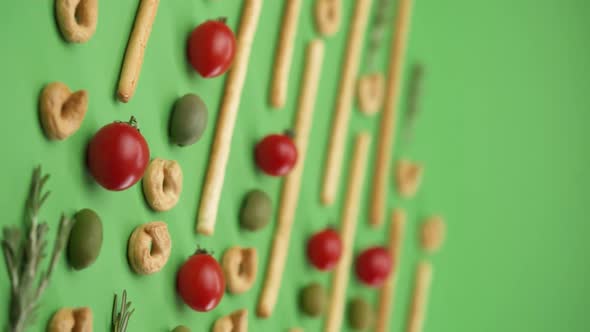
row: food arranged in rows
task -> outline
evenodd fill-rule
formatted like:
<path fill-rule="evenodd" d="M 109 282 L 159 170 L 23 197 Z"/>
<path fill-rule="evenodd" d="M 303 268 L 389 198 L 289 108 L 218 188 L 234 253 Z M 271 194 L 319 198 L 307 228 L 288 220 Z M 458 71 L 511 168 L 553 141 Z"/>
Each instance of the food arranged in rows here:
<path fill-rule="evenodd" d="M 325 43 L 319 38 L 308 43 L 293 129 L 269 134 L 251 148 L 255 164 L 266 176 L 283 177 L 281 196 L 277 206 L 278 216 L 266 273 L 258 273 L 259 260 L 257 249 L 234 246 L 226 249 L 220 263 L 205 249 L 198 248 L 178 269 L 175 281 L 178 295 L 187 306 L 198 312 L 207 312 L 216 308 L 226 293 L 241 294 L 251 289 L 257 277 L 262 274 L 264 281 L 256 310 L 257 317 L 266 318 L 273 313 L 286 264 L 291 232 L 293 228 L 324 59 Z M 326 316 L 325 331 L 340 331 L 346 304 L 349 308 L 349 325 L 358 331 L 374 327 L 379 331 L 386 331 L 388 327 L 406 217 L 402 209 L 393 210 L 389 245 L 367 247 L 354 257 L 353 248 L 372 138 L 369 132 L 363 131 L 356 136 L 339 229 L 331 228 L 319 230 L 308 239 L 306 249 L 308 261 L 317 270 L 334 274 L 330 290 L 315 281 L 300 290 L 300 311 L 311 317 Z M 388 172 L 391 164 L 396 112 L 399 97 L 412 0 L 400 0 L 392 46 L 392 61 L 387 78 L 375 69 L 374 58 L 378 52 L 387 20 L 382 14 L 389 6 L 389 0 L 379 0 L 368 57 L 370 72 L 360 75 L 363 39 L 369 24 L 372 0 L 357 0 L 350 28 L 328 151 L 321 196 L 323 205 L 332 205 L 336 199 L 345 157 L 345 144 L 356 90 L 359 109 L 369 116 L 383 108 L 373 189 L 370 223 L 379 228 L 385 219 Z M 49 178 L 38 167 L 34 172 L 27 205 L 26 237 L 21 239 L 19 227 L 5 227 L 2 243 L 11 284 L 10 332 L 22 332 L 30 324 L 62 251 L 66 251 L 69 265 L 75 270 L 88 269 L 99 257 L 104 237 L 100 212 L 89 208 L 81 209 L 72 217 L 62 216 L 47 271 L 38 270 L 45 256 L 47 224 L 39 221 L 39 211 L 49 194 L 43 190 Z M 262 7 L 262 0 L 244 0 L 241 23 L 236 37 L 223 19 L 206 21 L 196 27 L 187 38 L 187 61 L 204 80 L 228 73 L 223 101 L 219 112 L 197 216 L 197 233 L 213 236 L 235 126 L 252 46 Z M 105 125 L 96 132 L 88 144 L 86 159 L 88 171 L 97 184 L 110 191 L 125 191 L 141 180 L 144 197 L 149 207 L 158 212 L 172 210 L 179 202 L 183 186 L 183 170 L 177 161 L 151 156 L 148 143 L 140 131 L 138 119 L 132 116 L 129 121 L 116 121 Z M 65 140 L 79 129 L 87 113 L 90 93 L 84 90 L 73 91 L 64 83 L 54 82 L 44 86 L 39 102 L 41 125 L 49 140 Z M 173 240 L 164 221 L 154 221 L 137 226 L 129 236 L 127 254 L 131 270 L 140 275 L 154 274 L 163 269 L 171 255 Z M 141 0 L 124 57 L 117 93 L 120 102 L 129 102 L 137 87 L 145 52 L 160 0 Z M 292 59 L 302 0 L 285 1 L 285 10 L 272 80 L 269 102 L 276 109 L 284 108 L 286 102 Z M 197 143 L 207 128 L 209 114 L 205 102 L 198 94 L 188 93 L 176 100 L 169 119 L 169 141 L 183 148 Z M 95 32 L 98 15 L 98 0 L 56 0 L 56 13 L 59 27 L 66 41 L 80 43 L 88 41 Z M 261 189 L 253 189 L 244 196 L 239 218 L 240 227 L 249 231 L 258 231 L 270 223 L 273 215 L 273 199 Z M 89 307 L 73 308 L 65 307 L 57 310 L 47 327 L 50 332 L 92 331 L 93 315 Z M 425 305 L 432 274 L 431 264 L 425 261 L 418 266 L 408 331 L 420 331 L 424 320 Z M 394 176 L 400 198 L 413 198 L 417 193 L 422 179 L 423 165 L 401 158 L 396 165 Z M 316 0 L 315 16 L 318 33 L 327 38 L 340 30 L 342 9 L 340 0 Z M 419 241 L 426 252 L 435 253 L 444 241 L 445 225 L 441 217 L 433 216 L 423 223 Z M 357 280 L 367 287 L 381 289 L 378 312 L 363 298 L 345 299 L 352 266 Z M 135 311 L 123 290 L 120 305 L 116 294 L 113 305 L 112 331 L 125 332 Z M 249 310 L 239 309 L 218 319 L 212 329 L 216 332 L 247 331 Z M 419 84 L 412 83 L 410 116 L 416 114 Z M 191 331 L 188 327 L 180 325 L 173 332 Z"/>

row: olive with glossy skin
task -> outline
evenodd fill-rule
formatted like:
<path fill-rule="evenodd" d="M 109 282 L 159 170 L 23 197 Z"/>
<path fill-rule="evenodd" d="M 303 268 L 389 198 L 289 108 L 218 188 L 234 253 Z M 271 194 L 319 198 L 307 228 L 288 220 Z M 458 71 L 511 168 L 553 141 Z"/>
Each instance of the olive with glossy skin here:
<path fill-rule="evenodd" d="M 191 330 L 187 327 L 183 325 L 179 325 L 181 326 L 178 326 L 171 331 L 172 332 L 191 332 Z"/>
<path fill-rule="evenodd" d="M 361 298 L 355 298 L 350 302 L 349 307 L 349 312 L 348 316 L 351 327 L 356 330 L 364 330 L 369 329 L 372 325 L 374 321 L 374 314 L 373 309 L 366 301 Z"/>
<path fill-rule="evenodd" d="M 272 215 L 272 202 L 269 196 L 264 192 L 260 190 L 253 190 L 248 193 L 244 199 L 240 215 L 240 222 L 243 227 L 249 230 L 254 231 L 261 229 L 269 223 Z"/>
<path fill-rule="evenodd" d="M 74 215 L 74 223 L 71 230 L 68 245 L 68 259 L 71 266 L 76 270 L 84 269 L 94 263 L 100 252 L 103 239 L 103 230 L 100 217 L 93 211 L 89 209 L 82 209 Z"/>
<path fill-rule="evenodd" d="M 186 146 L 191 145 L 198 141 L 201 137 L 206 128 L 208 119 L 208 113 L 206 105 L 200 97 L 194 94 L 187 94 L 177 100 L 171 115 L 170 124 L 170 138 L 173 143 L 182 146 Z"/>
<path fill-rule="evenodd" d="M 313 283 L 305 287 L 301 292 L 301 310 L 306 314 L 313 317 L 317 317 L 323 313 L 326 305 L 327 297 L 327 293 L 323 286 L 318 283 Z"/>

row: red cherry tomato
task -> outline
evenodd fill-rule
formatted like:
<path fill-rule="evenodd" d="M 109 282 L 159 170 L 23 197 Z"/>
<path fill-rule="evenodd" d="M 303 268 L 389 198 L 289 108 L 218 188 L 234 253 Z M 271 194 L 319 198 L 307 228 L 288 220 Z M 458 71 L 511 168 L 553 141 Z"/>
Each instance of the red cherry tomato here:
<path fill-rule="evenodd" d="M 388 251 L 382 247 L 373 247 L 365 250 L 358 256 L 357 256 L 355 269 L 358 279 L 365 284 L 372 287 L 378 287 L 382 285 L 389 275 L 392 268 L 392 259 Z"/>
<path fill-rule="evenodd" d="M 206 78 L 216 77 L 226 72 L 232 63 L 234 58 L 236 46 L 236 40 L 234 35 L 230 28 L 221 20 L 215 21 L 211 20 L 203 23 L 195 28 L 191 34 L 188 41 L 188 58 L 193 68 L 202 76 Z"/>
<path fill-rule="evenodd" d="M 133 116 L 129 123 L 119 122 L 114 122 L 103 127 L 94 135 L 89 144 L 87 152 L 87 161 L 90 173 L 99 184 L 108 190 L 119 191 L 129 188 L 142 178 L 149 161 L 150 155 L 147 143 L 137 128 L 135 119 Z"/>
<path fill-rule="evenodd" d="M 273 176 L 281 176 L 285 175 L 291 171 L 295 165 L 298 155 L 297 149 L 292 139 L 286 135 L 273 134 L 266 137 L 256 145 L 255 152 L 255 159 L 256 163 L 261 170 L 267 174 Z"/>
<path fill-rule="evenodd" d="M 334 230 L 329 228 L 313 235 L 308 242 L 307 247 L 307 254 L 311 264 L 320 270 L 324 271 L 332 269 L 338 262 L 342 253 L 342 242 L 339 234 Z"/>
<path fill-rule="evenodd" d="M 222 269 L 217 261 L 210 255 L 203 251 L 199 250 L 185 262 L 178 272 L 177 277 L 177 289 L 179 294 L 185 303 L 195 311 L 206 312 L 215 308 L 219 303 L 223 296 L 225 289 L 225 281 Z"/>

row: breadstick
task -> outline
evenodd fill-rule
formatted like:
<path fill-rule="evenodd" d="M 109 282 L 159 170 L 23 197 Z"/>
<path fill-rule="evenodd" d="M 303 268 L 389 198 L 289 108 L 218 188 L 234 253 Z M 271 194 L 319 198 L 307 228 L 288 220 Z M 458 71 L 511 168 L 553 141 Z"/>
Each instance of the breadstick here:
<path fill-rule="evenodd" d="M 404 228 L 406 221 L 406 212 L 400 209 L 397 209 L 393 211 L 391 229 L 389 241 L 389 252 L 393 260 L 392 272 L 382 289 L 380 293 L 378 315 L 376 327 L 376 332 L 387 332 L 389 328 L 389 321 L 392 314 L 393 302 L 399 267 L 400 266 L 399 262 L 401 257 L 401 252 Z"/>
<path fill-rule="evenodd" d="M 432 279 L 432 267 L 430 263 L 425 260 L 418 265 L 415 278 L 415 287 L 411 307 L 409 313 L 407 332 L 420 332 L 422 331 L 425 318 L 427 302 L 429 290 Z"/>
<path fill-rule="evenodd" d="M 377 226 L 381 224 L 384 218 L 387 195 L 388 183 L 388 174 L 391 164 L 391 159 L 393 152 L 393 140 L 394 136 L 396 112 L 399 99 L 403 67 L 410 22 L 412 4 L 412 0 L 400 0 L 398 10 L 398 14 L 396 22 L 396 31 L 392 41 L 392 44 L 386 94 L 383 114 L 378 141 L 377 156 L 373 180 L 373 196 L 369 219 L 372 225 Z"/>
<path fill-rule="evenodd" d="M 262 6 L 262 0 L 246 0 L 242 12 L 242 16 L 237 41 L 237 48 L 233 64 L 226 82 L 223 102 L 219 114 L 214 140 L 212 145 L 207 173 L 202 193 L 197 219 L 197 232 L 206 235 L 212 235 L 214 231 L 220 197 L 224 182 L 225 172 L 230 152 L 231 142 L 236 121 L 243 87 L 246 77 L 251 50 Z"/>
<path fill-rule="evenodd" d="M 301 0 L 285 0 L 285 11 L 278 49 L 275 62 L 271 91 L 270 101 L 272 106 L 276 108 L 283 108 L 286 104 L 288 89 L 288 82 L 291 65 L 295 39 L 298 23 L 298 19 L 301 7 Z"/>
<path fill-rule="evenodd" d="M 323 188 L 321 200 L 324 205 L 329 205 L 333 203 L 338 190 L 346 141 L 352 104 L 354 95 L 355 81 L 359 68 L 363 37 L 365 33 L 371 6 L 372 0 L 357 0 L 352 23 L 344 62 L 343 62 L 341 82 L 335 108 L 335 112 L 330 140 L 326 165 L 325 166 Z"/>
<path fill-rule="evenodd" d="M 341 24 L 342 8 L 341 0 L 317 0 L 315 10 L 315 14 L 316 26 L 318 33 L 324 36 L 330 36 L 335 34 L 339 29 Z"/>
<path fill-rule="evenodd" d="M 130 100 L 134 93 L 139 79 L 145 51 L 155 18 L 160 0 L 141 0 L 137 13 L 133 29 L 130 36 L 125 55 L 121 72 L 118 89 L 118 96 L 119 100 L 126 103 Z"/>
<path fill-rule="evenodd" d="M 266 318 L 271 315 L 276 303 L 286 260 L 288 250 L 290 235 L 295 216 L 306 152 L 310 133 L 315 102 L 316 100 L 320 76 L 324 55 L 324 43 L 320 40 L 314 40 L 308 45 L 304 74 L 301 84 L 297 116 L 295 124 L 295 143 L 299 155 L 297 163 L 294 168 L 287 176 L 283 184 L 278 215 L 278 222 L 273 241 L 270 260 L 267 268 L 264 285 L 259 299 L 257 311 L 258 316 Z"/>
<path fill-rule="evenodd" d="M 357 222 L 359 212 L 361 197 L 361 193 L 365 175 L 371 138 L 369 133 L 362 133 L 357 136 L 355 144 L 355 148 L 349 175 L 348 174 L 349 186 L 346 195 L 342 218 L 341 233 L 343 252 L 334 272 L 325 328 L 325 332 L 337 332 L 341 330 L 342 321 L 344 310 L 345 299 L 344 299 L 352 262 L 353 248 Z"/>

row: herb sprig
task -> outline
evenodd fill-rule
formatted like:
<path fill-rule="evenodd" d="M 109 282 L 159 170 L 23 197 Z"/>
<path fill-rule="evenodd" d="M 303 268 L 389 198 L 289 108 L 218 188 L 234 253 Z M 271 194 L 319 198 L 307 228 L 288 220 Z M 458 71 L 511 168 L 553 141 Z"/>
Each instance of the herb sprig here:
<path fill-rule="evenodd" d="M 135 308 L 130 311 L 132 303 L 127 301 L 127 295 L 126 290 L 123 290 L 121 302 L 121 309 L 119 312 L 118 303 L 118 298 L 115 293 L 112 314 L 112 332 L 125 332 L 127 328 L 128 322 L 131 316 L 135 312 Z"/>
<path fill-rule="evenodd" d="M 23 238 L 21 227 L 15 226 L 4 227 L 1 244 L 11 285 L 11 292 L 9 320 L 9 332 L 22 332 L 34 321 L 39 305 L 39 301 L 48 285 L 51 276 L 68 238 L 71 224 L 71 220 L 62 214 L 56 238 L 48 267 L 45 271 L 41 272 L 39 277 L 40 264 L 46 256 L 47 241 L 46 237 L 49 227 L 47 223 L 39 221 L 39 211 L 49 196 L 50 191 L 44 192 L 43 188 L 49 179 L 49 175 L 42 175 L 40 166 L 34 169 L 28 198 L 26 204 L 26 224 L 25 229 L 27 236 Z"/>
<path fill-rule="evenodd" d="M 376 69 L 377 65 L 376 61 L 379 53 L 382 47 L 384 37 L 389 24 L 393 18 L 391 11 L 391 0 L 378 0 L 375 6 L 375 10 L 370 29 L 369 42 L 366 60 L 367 67 L 368 67 L 370 73 Z"/>

